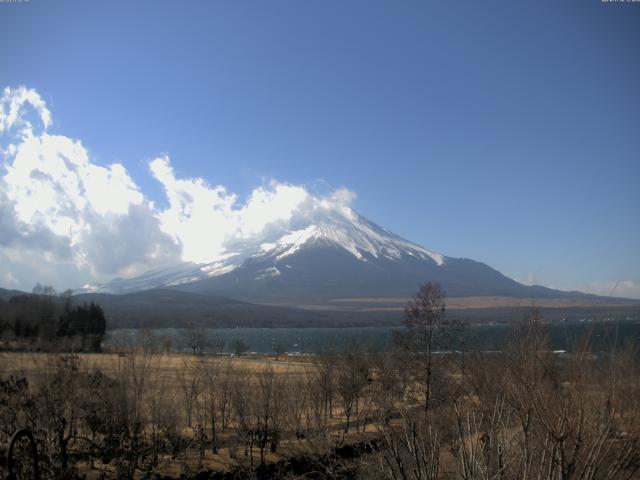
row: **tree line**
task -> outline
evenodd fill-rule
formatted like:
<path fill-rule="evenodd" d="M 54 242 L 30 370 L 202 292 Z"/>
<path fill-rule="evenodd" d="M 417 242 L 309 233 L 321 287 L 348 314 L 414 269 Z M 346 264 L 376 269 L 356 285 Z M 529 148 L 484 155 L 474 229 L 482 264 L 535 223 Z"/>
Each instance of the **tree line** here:
<path fill-rule="evenodd" d="M 82 351 L 99 351 L 106 331 L 106 318 L 101 306 L 93 302 L 74 305 L 70 290 L 58 295 L 52 287 L 37 284 L 32 294 L 16 295 L 6 301 L 0 300 L 0 341 L 3 347 L 8 348 L 14 346 L 18 348 L 33 347 L 46 350 L 71 349 Z"/>

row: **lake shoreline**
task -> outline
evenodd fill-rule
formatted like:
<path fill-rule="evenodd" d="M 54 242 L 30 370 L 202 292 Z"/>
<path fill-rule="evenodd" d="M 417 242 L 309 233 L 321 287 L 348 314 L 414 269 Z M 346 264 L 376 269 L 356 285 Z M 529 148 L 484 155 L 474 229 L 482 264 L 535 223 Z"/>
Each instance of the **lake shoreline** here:
<path fill-rule="evenodd" d="M 240 339 L 248 345 L 247 351 L 260 355 L 273 353 L 301 355 L 316 354 L 331 349 L 345 349 L 357 344 L 368 350 L 381 351 L 391 343 L 395 331 L 403 330 L 402 325 L 387 326 L 350 327 L 266 328 L 249 327 L 208 329 L 202 329 L 203 335 L 224 344 L 223 353 L 233 353 L 231 345 Z M 553 350 L 569 350 L 572 344 L 585 334 L 590 333 L 592 342 L 596 348 L 605 349 L 611 344 L 640 339 L 640 320 L 630 320 L 545 322 L 539 325 L 548 332 Z M 518 324 L 496 323 L 448 326 L 439 330 L 439 335 L 448 335 L 446 351 L 465 351 L 476 349 L 487 351 L 500 350 Z M 165 350 L 177 353 L 190 351 L 185 338 L 187 329 L 163 328 L 159 329 L 120 329 L 108 331 L 103 344 L 105 348 L 131 347 L 144 341 L 155 342 Z M 203 353 L 214 351 L 205 347 Z"/>

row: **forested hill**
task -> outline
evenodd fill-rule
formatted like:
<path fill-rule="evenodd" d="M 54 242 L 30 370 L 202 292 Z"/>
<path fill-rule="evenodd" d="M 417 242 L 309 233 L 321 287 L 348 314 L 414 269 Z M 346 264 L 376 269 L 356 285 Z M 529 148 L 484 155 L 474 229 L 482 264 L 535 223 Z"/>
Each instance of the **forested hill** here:
<path fill-rule="evenodd" d="M 75 302 L 95 302 L 102 306 L 109 320 L 109 328 L 161 328 L 165 327 L 178 328 L 187 324 L 192 324 L 214 328 L 257 327 L 271 328 L 280 327 L 311 327 L 320 326 L 335 327 L 379 324 L 399 321 L 398 312 L 338 311 L 304 310 L 299 308 L 254 304 L 223 297 L 199 294 L 168 289 L 155 289 L 123 295 L 101 294 L 83 294 L 74 296 Z"/>
<path fill-rule="evenodd" d="M 56 296 L 53 291 L 30 293 L 0 290 L 0 342 L 3 348 L 70 349 L 78 351 L 99 351 L 107 326 L 107 320 L 101 306 L 93 302 L 76 302 L 70 295 Z"/>

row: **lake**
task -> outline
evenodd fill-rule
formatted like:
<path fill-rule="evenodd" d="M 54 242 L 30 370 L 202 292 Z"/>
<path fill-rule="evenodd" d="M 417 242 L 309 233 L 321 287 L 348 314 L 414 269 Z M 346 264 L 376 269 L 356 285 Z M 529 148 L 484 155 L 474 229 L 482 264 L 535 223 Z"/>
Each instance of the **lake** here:
<path fill-rule="evenodd" d="M 225 352 L 231 353 L 231 343 L 239 338 L 248 344 L 250 352 L 261 354 L 273 353 L 275 345 L 282 345 L 287 352 L 294 354 L 311 354 L 318 353 L 332 344 L 339 349 L 347 348 L 354 343 L 359 343 L 372 350 L 378 351 L 384 348 L 393 338 L 393 331 L 399 327 L 350 327 L 348 328 L 279 328 L 275 329 L 257 328 L 206 329 L 207 336 L 219 335 L 225 340 Z M 615 343 L 620 345 L 626 342 L 633 342 L 637 344 L 640 339 L 640 320 L 628 320 L 626 321 L 594 322 L 559 322 L 543 326 L 549 330 L 553 350 L 570 350 L 573 343 L 582 336 L 590 332 L 594 350 L 605 350 Z M 474 348 L 485 350 L 497 350 L 509 339 L 514 327 L 503 324 L 490 325 L 473 325 L 444 329 L 437 340 L 445 350 L 458 350 Z M 167 339 L 174 352 L 189 351 L 183 329 L 155 329 L 147 331 L 160 341 Z M 105 346 L 131 345 L 136 343 L 143 331 L 132 329 L 109 330 L 104 342 Z"/>

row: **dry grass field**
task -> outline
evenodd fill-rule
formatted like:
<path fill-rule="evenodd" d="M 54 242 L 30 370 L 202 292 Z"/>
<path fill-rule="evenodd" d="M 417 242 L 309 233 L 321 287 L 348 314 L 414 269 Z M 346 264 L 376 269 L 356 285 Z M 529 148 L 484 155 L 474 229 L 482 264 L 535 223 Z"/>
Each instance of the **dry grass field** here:
<path fill-rule="evenodd" d="M 267 402 L 274 401 L 273 412 L 261 412 L 267 415 L 280 415 L 278 428 L 282 430 L 277 451 L 266 448 L 259 462 L 274 463 L 287 458 L 321 453 L 332 446 L 365 441 L 375 437 L 372 415 L 363 419 L 364 408 L 371 408 L 361 401 L 360 414 L 350 419 L 351 427 L 349 432 L 345 431 L 346 414 L 337 398 L 330 407 L 315 414 L 327 417 L 322 426 L 328 435 L 321 440 L 311 440 L 305 435 L 296 435 L 294 430 L 302 428 L 302 412 L 290 402 L 302 404 L 300 397 L 308 395 L 309 384 L 320 368 L 316 356 L 215 356 L 172 354 L 160 354 L 139 349 L 116 353 L 81 353 L 72 355 L 77 363 L 72 374 L 77 377 L 87 377 L 98 371 L 110 378 L 132 383 L 131 389 L 143 405 L 139 415 L 154 423 L 162 414 L 153 409 L 171 410 L 177 434 L 185 440 L 179 455 L 159 454 L 152 471 L 154 475 L 176 478 L 199 471 L 227 472 L 240 468 L 250 469 L 260 453 L 255 445 L 249 447 L 249 455 L 242 451 L 242 427 L 232 420 L 233 411 L 217 413 L 217 421 L 230 424 L 217 433 L 217 440 L 221 446 L 214 451 L 198 448 L 199 427 L 211 419 L 204 410 L 207 404 L 231 402 L 233 395 L 245 396 L 248 403 L 264 401 L 259 392 L 265 387 L 264 378 L 279 392 L 269 392 Z M 61 353 L 0 352 L 0 378 L 28 378 L 32 387 L 43 388 L 49 379 L 59 374 Z M 89 478 L 98 478 L 103 475 L 118 477 L 122 474 L 112 465 L 95 460 L 90 462 L 78 462 L 78 471 Z M 206 376 L 212 372 L 223 386 L 215 392 L 207 392 L 211 379 Z M 260 411 L 260 406 L 254 403 L 250 408 Z M 133 476 L 142 478 L 145 474 L 141 471 Z M 142 384 L 138 393 L 136 383 Z M 242 392 L 232 391 L 241 388 Z"/>
<path fill-rule="evenodd" d="M 604 311 L 619 308 L 633 308 L 633 312 L 637 311 L 638 301 L 608 299 L 604 303 L 601 297 L 596 300 L 589 298 L 536 298 L 493 296 L 469 296 L 467 297 L 447 297 L 447 309 L 454 311 L 459 311 L 485 309 L 529 309 L 533 307 L 540 308 L 565 309 L 589 309 L 595 311 Z M 291 306 L 307 310 L 330 311 L 394 312 L 402 313 L 411 299 L 402 297 L 355 297 L 331 299 L 322 304 L 294 304 L 272 303 L 272 305 Z"/>
<path fill-rule="evenodd" d="M 355 344 L 347 351 L 332 351 L 318 356 L 242 356 L 165 354 L 147 346 L 115 352 L 90 354 L 0 352 L 0 446 L 5 452 L 11 435 L 18 427 L 27 427 L 35 434 L 44 478 L 276 478 L 477 479 L 635 479 L 640 471 L 640 361 L 634 345 L 622 350 L 593 354 L 585 340 L 569 354 L 554 354 L 543 326 L 535 322 L 520 328 L 503 351 L 430 356 L 428 329 L 417 329 L 386 352 L 368 352 Z M 28 458 L 22 451 L 20 465 L 28 467 Z M 0 474 L 6 474 L 6 463 L 0 463 Z"/>
<path fill-rule="evenodd" d="M 150 360 L 149 369 L 155 373 L 161 372 L 168 377 L 172 377 L 185 368 L 193 367 L 200 364 L 221 366 L 231 360 L 238 370 L 254 372 L 260 372 L 270 368 L 280 375 L 291 376 L 306 374 L 315 363 L 313 356 L 304 356 L 284 355 L 277 358 L 273 355 L 247 356 L 203 356 L 183 354 L 154 354 L 149 356 Z M 0 374 L 9 375 L 24 375 L 29 376 L 43 368 L 53 368 L 55 361 L 61 354 L 55 353 L 27 352 L 0 352 Z M 128 353 L 78 353 L 81 369 L 86 372 L 98 369 L 110 375 L 122 369 L 124 364 L 132 355 Z"/>

